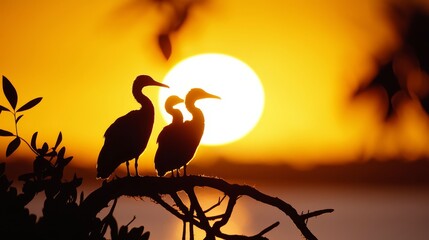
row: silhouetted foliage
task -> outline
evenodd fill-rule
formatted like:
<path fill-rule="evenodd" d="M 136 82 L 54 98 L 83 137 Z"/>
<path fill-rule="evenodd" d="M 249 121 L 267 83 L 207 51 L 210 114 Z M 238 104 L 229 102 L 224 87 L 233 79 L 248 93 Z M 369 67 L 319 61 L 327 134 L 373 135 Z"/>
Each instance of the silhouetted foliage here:
<path fill-rule="evenodd" d="M 394 97 L 401 95 L 403 99 L 414 100 L 420 102 L 425 112 L 429 114 L 429 31 L 429 12 L 414 2 L 404 2 L 388 3 L 387 12 L 388 19 L 400 37 L 400 42 L 399 47 L 388 53 L 389 58 L 384 60 L 376 59 L 378 66 L 378 71 L 368 84 L 360 87 L 355 91 L 354 96 L 358 95 L 365 91 L 378 86 L 384 89 L 388 98 L 388 108 L 385 116 L 385 120 L 390 119 L 394 114 Z"/>
<path fill-rule="evenodd" d="M 63 138 L 60 132 L 55 143 L 51 148 L 45 141 L 39 148 L 37 142 L 37 131 L 32 136 L 30 144 L 18 135 L 18 121 L 15 119 L 16 133 L 14 134 L 6 130 L 0 130 L 0 136 L 14 138 L 7 147 L 6 156 L 10 156 L 20 145 L 22 139 L 35 154 L 33 165 L 33 171 L 19 176 L 18 180 L 23 182 L 21 194 L 17 190 L 12 184 L 5 174 L 6 163 L 0 163 L 0 236 L 12 239 L 104 239 L 107 228 L 111 229 L 111 239 L 126 239 L 141 240 L 149 238 L 149 232 L 143 233 L 144 227 L 128 229 L 128 225 L 122 226 L 118 229 L 118 225 L 112 214 L 107 215 L 103 220 L 95 217 L 86 222 L 83 218 L 78 206 L 85 199 L 82 191 L 79 200 L 77 188 L 82 184 L 82 178 L 75 176 L 70 180 L 65 180 L 63 176 L 64 170 L 74 157 L 66 157 L 66 147 L 60 147 Z M 17 112 L 21 112 L 32 108 L 40 102 L 41 98 L 33 99 L 15 111 L 17 103 L 18 95 L 14 87 L 7 78 L 3 76 L 3 91 L 13 110 L 11 110 L 3 106 L 0 109 L 8 111 L 15 116 Z M 42 215 L 37 221 L 35 215 L 30 213 L 26 206 L 36 195 L 43 192 L 45 196 Z"/>
<path fill-rule="evenodd" d="M 23 182 L 21 193 L 15 188 L 5 174 L 6 163 L 0 163 L 0 236 L 9 239 L 89 239 L 93 240 L 106 239 L 107 231 L 110 230 L 110 238 L 114 240 L 149 240 L 150 233 L 145 231 L 143 226 L 128 228 L 134 219 L 127 224 L 120 227 L 114 216 L 114 211 L 119 197 L 123 196 L 142 197 L 148 197 L 182 221 L 184 225 L 182 239 L 186 239 L 186 225 L 189 224 L 189 235 L 193 240 L 193 228 L 197 227 L 206 232 L 206 239 L 248 239 L 257 240 L 268 239 L 263 235 L 280 225 L 279 221 L 274 223 L 252 236 L 225 233 L 220 229 L 227 224 L 239 197 L 246 196 L 260 202 L 277 208 L 290 218 L 306 239 L 317 239 L 308 228 L 306 224 L 309 218 L 332 212 L 333 208 L 300 214 L 290 205 L 280 199 L 266 195 L 249 186 L 243 185 L 230 184 L 221 179 L 211 177 L 191 176 L 171 178 L 157 177 L 133 177 L 117 178 L 108 182 L 104 180 L 102 186 L 91 193 L 85 198 L 83 192 L 78 195 L 78 188 L 82 185 L 83 179 L 74 175 L 72 179 L 64 179 L 64 171 L 74 157 L 66 156 L 66 148 L 61 145 L 63 137 L 60 131 L 54 145 L 45 142 L 39 146 L 37 131 L 33 134 L 30 143 L 18 135 L 18 122 L 15 113 L 30 109 L 38 104 L 42 98 L 33 99 L 15 111 L 18 98 L 16 90 L 7 78 L 3 77 L 4 92 L 13 110 L 1 106 L 2 110 L 12 113 L 15 117 L 15 133 L 0 129 L 0 137 L 14 137 L 6 150 L 8 156 L 12 154 L 19 146 L 22 141 L 31 149 L 35 156 L 32 171 L 19 176 L 18 180 Z M 225 194 L 211 207 L 203 210 L 195 190 L 198 186 L 216 189 Z M 36 194 L 44 194 L 44 201 L 42 215 L 39 219 L 26 207 L 29 202 L 33 201 Z M 220 206 L 224 200 L 228 200 L 225 212 L 219 215 L 210 215 L 211 210 Z M 114 201 L 109 212 L 104 218 L 100 219 L 97 215 L 102 209 L 108 206 L 110 201 Z M 190 202 L 187 206 L 178 193 L 185 193 Z M 171 198 L 172 204 L 166 201 L 167 196 Z"/>
<path fill-rule="evenodd" d="M 142 15 L 149 7 L 155 7 L 163 18 L 165 20 L 163 24 L 160 28 L 156 36 L 158 46 L 166 60 L 170 58 L 173 49 L 171 37 L 182 29 L 186 22 L 188 22 L 189 16 L 192 9 L 199 5 L 207 4 L 210 0 L 130 0 L 123 5 L 118 9 L 121 13 L 120 16 L 128 16 L 131 11 L 135 11 L 140 8 L 142 9 Z"/>

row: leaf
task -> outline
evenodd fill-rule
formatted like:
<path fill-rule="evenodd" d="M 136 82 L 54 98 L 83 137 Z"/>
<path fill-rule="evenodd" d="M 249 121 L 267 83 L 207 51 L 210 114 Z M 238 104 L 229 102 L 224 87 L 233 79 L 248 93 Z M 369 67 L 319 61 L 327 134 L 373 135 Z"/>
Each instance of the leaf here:
<path fill-rule="evenodd" d="M 38 153 L 39 151 L 39 154 L 44 155 L 48 152 L 49 148 L 48 144 L 45 142 L 42 146 L 42 147 L 43 148 L 39 149 Z"/>
<path fill-rule="evenodd" d="M 34 178 L 34 173 L 25 173 L 27 174 L 23 174 L 18 177 L 18 180 L 23 181 L 28 181 L 33 178 Z"/>
<path fill-rule="evenodd" d="M 18 122 L 23 116 L 24 115 L 19 115 L 21 116 L 18 116 L 15 122 L 18 123 Z"/>
<path fill-rule="evenodd" d="M 141 227 L 135 227 L 131 229 L 128 235 L 128 238 L 131 239 L 139 239 L 141 236 L 144 230 L 143 226 L 139 226 Z"/>
<path fill-rule="evenodd" d="M 21 142 L 21 139 L 18 137 L 15 138 L 15 139 L 10 142 L 7 148 L 6 153 L 6 157 L 10 156 L 19 146 Z"/>
<path fill-rule="evenodd" d="M 64 167 L 70 163 L 73 158 L 72 156 L 70 157 L 68 157 L 60 161 L 62 162 L 60 163 L 62 167 L 63 166 Z"/>
<path fill-rule="evenodd" d="M 150 234 L 150 232 L 146 232 L 142 235 L 141 239 L 144 240 L 149 240 Z"/>
<path fill-rule="evenodd" d="M 11 82 L 4 76 L 3 77 L 3 89 L 4 93 L 14 111 L 15 109 L 17 104 L 18 98 L 17 92 Z"/>
<path fill-rule="evenodd" d="M 18 109 L 17 112 L 19 112 L 27 110 L 32 108 L 38 104 L 42 99 L 42 97 L 37 97 L 39 98 L 36 98 L 28 102 Z"/>
<path fill-rule="evenodd" d="M 62 140 L 62 134 L 60 131 L 59 134 L 57 138 L 56 143 L 54 147 L 55 150 L 57 147 L 58 147 Z"/>
<path fill-rule="evenodd" d="M 2 176 L 5 170 L 5 164 L 6 163 L 2 162 L 0 164 L 0 176 Z"/>
<path fill-rule="evenodd" d="M 59 159 L 63 159 L 65 154 L 66 148 L 64 147 L 62 147 L 58 153 L 57 158 Z"/>
<path fill-rule="evenodd" d="M 3 111 L 9 111 L 10 113 L 10 110 L 9 109 L 5 107 L 0 105 L 0 113 Z"/>
<path fill-rule="evenodd" d="M 168 34 L 160 34 L 158 37 L 158 41 L 159 47 L 160 47 L 163 54 L 167 61 L 170 58 L 172 50 L 171 42 Z"/>
<path fill-rule="evenodd" d="M 38 132 L 35 132 L 32 136 L 31 142 L 31 146 L 33 149 L 37 149 L 36 143 Z"/>
<path fill-rule="evenodd" d="M 14 136 L 14 134 L 8 131 L 0 129 L 0 136 Z"/>

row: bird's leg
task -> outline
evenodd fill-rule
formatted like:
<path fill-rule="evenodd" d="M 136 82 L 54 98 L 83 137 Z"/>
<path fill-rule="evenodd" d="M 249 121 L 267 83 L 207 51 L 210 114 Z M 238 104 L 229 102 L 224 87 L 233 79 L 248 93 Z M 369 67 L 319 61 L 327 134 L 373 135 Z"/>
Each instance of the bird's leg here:
<path fill-rule="evenodd" d="M 174 178 L 174 170 L 171 170 L 171 178 Z"/>
<path fill-rule="evenodd" d="M 130 176 L 129 165 L 129 161 L 127 159 L 126 163 L 127 173 L 128 178 Z"/>
<path fill-rule="evenodd" d="M 135 160 L 135 172 L 136 172 L 135 176 L 138 177 L 139 176 L 138 169 L 138 157 L 136 157 Z"/>

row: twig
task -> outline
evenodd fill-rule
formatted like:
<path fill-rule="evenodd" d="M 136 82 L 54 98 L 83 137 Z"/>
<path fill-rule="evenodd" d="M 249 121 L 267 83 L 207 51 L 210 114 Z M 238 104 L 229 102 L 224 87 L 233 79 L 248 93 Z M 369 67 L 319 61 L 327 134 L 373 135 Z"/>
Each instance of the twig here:
<path fill-rule="evenodd" d="M 212 206 L 203 212 L 206 213 L 207 213 L 217 207 L 220 206 L 221 203 L 223 202 L 227 195 L 224 195 L 221 199 L 219 198 L 217 203 Z"/>
<path fill-rule="evenodd" d="M 237 196 L 235 195 L 230 195 L 229 198 L 228 204 L 225 212 L 224 215 L 221 220 L 218 221 L 213 224 L 213 229 L 214 227 L 215 231 L 220 232 L 220 228 L 225 225 L 229 220 L 232 214 L 232 212 L 237 200 Z"/>
<path fill-rule="evenodd" d="M 266 233 L 270 231 L 276 227 L 279 226 L 280 222 L 277 222 L 273 224 L 266 228 L 256 235 L 254 236 L 258 236 L 261 237 Z"/>
<path fill-rule="evenodd" d="M 301 214 L 301 217 L 304 219 L 308 219 L 314 217 L 316 217 L 323 214 L 327 213 L 331 213 L 335 210 L 333 209 L 322 209 L 324 210 L 319 210 L 311 212 L 305 214 Z"/>

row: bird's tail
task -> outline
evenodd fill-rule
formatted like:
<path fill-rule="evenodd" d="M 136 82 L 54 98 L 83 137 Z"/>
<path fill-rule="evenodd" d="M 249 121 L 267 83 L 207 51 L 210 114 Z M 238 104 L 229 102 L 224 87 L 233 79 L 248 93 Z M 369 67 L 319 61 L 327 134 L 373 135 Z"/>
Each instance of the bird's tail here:
<path fill-rule="evenodd" d="M 119 165 L 112 155 L 103 147 L 100 152 L 97 162 L 97 167 L 96 165 L 97 173 L 97 179 L 104 179 L 108 178 Z"/>

